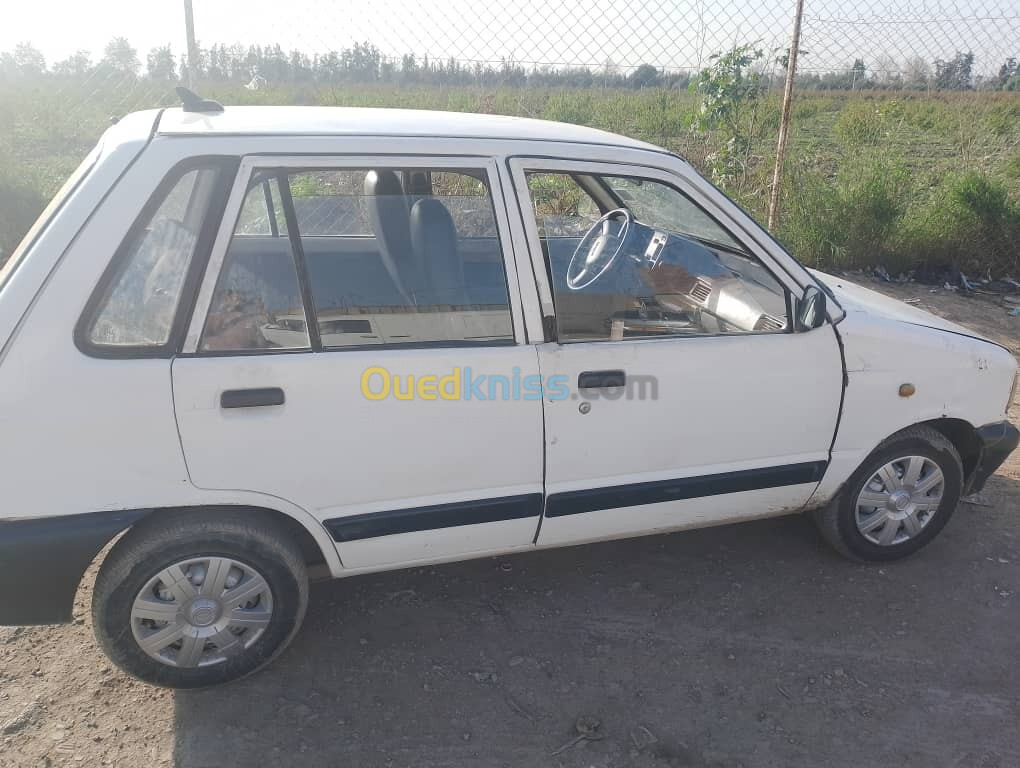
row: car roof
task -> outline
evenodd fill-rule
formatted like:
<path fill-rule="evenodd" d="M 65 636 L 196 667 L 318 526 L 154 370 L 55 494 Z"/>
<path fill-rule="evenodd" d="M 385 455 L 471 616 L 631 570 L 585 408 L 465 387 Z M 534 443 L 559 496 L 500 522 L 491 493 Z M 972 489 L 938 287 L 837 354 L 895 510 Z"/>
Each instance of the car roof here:
<path fill-rule="evenodd" d="M 584 126 L 512 116 L 405 109 L 298 106 L 227 106 L 222 113 L 186 112 L 179 108 L 165 109 L 160 118 L 157 131 L 158 135 L 283 135 L 306 136 L 339 135 L 532 140 L 605 145 L 663 151 L 660 147 L 616 134 Z"/>

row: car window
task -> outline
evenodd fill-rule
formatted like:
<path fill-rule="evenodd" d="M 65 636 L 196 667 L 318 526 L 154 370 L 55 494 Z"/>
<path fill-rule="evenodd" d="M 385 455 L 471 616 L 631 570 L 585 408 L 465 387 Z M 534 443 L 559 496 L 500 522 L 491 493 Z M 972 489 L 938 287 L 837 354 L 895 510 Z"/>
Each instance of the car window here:
<path fill-rule="evenodd" d="M 539 231 L 543 238 L 562 237 L 579 237 L 585 234 L 600 217 L 601 213 L 598 206 L 588 193 L 584 191 L 574 178 L 566 173 L 527 173 L 528 186 Z"/>
<path fill-rule="evenodd" d="M 201 344 L 202 351 L 242 351 L 258 349 L 310 349 L 310 340 L 294 254 L 284 220 L 281 233 L 272 234 L 266 199 L 266 188 L 264 182 L 250 185 L 217 284 L 206 321 Z M 279 191 L 279 181 L 273 178 L 269 195 Z M 250 215 L 257 210 L 265 219 Z"/>
<path fill-rule="evenodd" d="M 604 180 L 615 194 L 639 221 L 650 226 L 692 236 L 728 246 L 739 246 L 738 242 L 720 225 L 685 195 L 669 185 L 655 181 L 629 177 L 603 176 Z"/>
<path fill-rule="evenodd" d="M 496 237 L 497 233 L 495 219 L 488 188 L 483 176 L 478 177 L 460 172 L 434 171 L 429 174 L 431 194 L 441 201 L 450 213 L 460 237 Z"/>
<path fill-rule="evenodd" d="M 188 169 L 172 184 L 152 214 L 123 246 L 123 257 L 105 295 L 100 301 L 86 337 L 91 345 L 110 347 L 158 347 L 168 343 L 185 279 L 203 223 L 208 213 L 218 171 L 215 167 Z"/>
<path fill-rule="evenodd" d="M 236 235 L 287 236 L 286 222 L 280 196 L 278 179 L 267 176 L 254 180 L 243 204 L 235 231 Z"/>
<path fill-rule="evenodd" d="M 485 170 L 479 169 L 311 169 L 278 171 L 268 199 L 278 200 L 285 214 L 276 237 L 259 220 L 267 215 L 266 190 L 260 181 L 251 185 L 214 294 L 201 345 L 203 351 L 244 351 L 270 349 L 338 348 L 411 343 L 513 343 L 513 335 L 504 262 Z M 307 296 L 303 296 L 299 274 L 307 275 Z M 289 232 L 285 222 L 296 222 Z"/>
<path fill-rule="evenodd" d="M 324 170 L 304 172 L 288 176 L 299 230 L 303 237 L 371 236 L 372 231 L 362 197 L 366 174 L 365 170 Z"/>
<path fill-rule="evenodd" d="M 626 338 L 781 332 L 788 329 L 788 297 L 780 282 L 721 225 L 685 195 L 669 185 L 651 179 L 591 174 L 542 173 L 527 174 L 540 235 L 551 279 L 560 341 L 619 340 Z M 595 205 L 595 200 L 585 189 L 598 190 L 605 214 L 622 207 L 628 215 L 610 214 L 609 220 L 592 229 L 602 212 L 573 231 L 573 235 L 552 234 L 548 221 L 550 190 L 571 190 L 566 210 L 577 211 L 585 198 Z"/>

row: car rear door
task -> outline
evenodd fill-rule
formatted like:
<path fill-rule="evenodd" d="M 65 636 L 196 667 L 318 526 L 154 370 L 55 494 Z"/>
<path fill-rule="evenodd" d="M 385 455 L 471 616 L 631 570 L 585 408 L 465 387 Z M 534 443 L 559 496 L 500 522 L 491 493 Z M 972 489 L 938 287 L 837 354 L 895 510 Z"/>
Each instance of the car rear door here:
<path fill-rule="evenodd" d="M 530 398 L 518 392 L 520 382 L 539 375 L 535 347 L 524 344 L 518 286 L 501 187 L 492 160 L 476 157 L 348 157 L 306 156 L 244 158 L 198 299 L 184 351 L 172 364 L 174 403 L 191 481 L 200 488 L 249 490 L 289 500 L 312 513 L 333 534 L 344 567 L 356 570 L 431 561 L 532 545 L 542 507 L 542 405 L 539 390 Z"/>
<path fill-rule="evenodd" d="M 539 345 L 539 369 L 550 387 L 545 398 L 547 504 L 538 544 L 554 545 L 730 521 L 797 510 L 804 505 L 825 470 L 840 408 L 843 372 L 836 334 L 830 324 L 805 332 L 793 332 L 790 320 L 797 284 L 734 225 L 725 210 L 701 197 L 696 180 L 650 167 L 582 161 L 516 158 L 509 162 L 547 318 L 555 317 L 557 340 Z M 669 292 L 668 300 L 614 271 L 615 287 L 602 277 L 585 290 L 572 290 L 563 280 L 570 257 L 584 233 L 603 212 L 626 205 L 661 234 L 671 225 L 677 271 L 691 278 L 699 267 L 728 286 L 727 301 L 742 295 L 755 310 L 754 324 L 741 328 L 743 316 L 718 309 L 723 299 L 704 297 L 700 311 L 662 311 L 663 304 L 687 307 Z M 707 234 L 724 243 L 726 248 L 708 248 L 699 237 Z M 737 280 L 721 260 L 744 272 Z M 621 256 L 628 266 L 645 253 Z M 730 321 L 709 315 L 711 305 Z M 701 295 L 693 282 L 685 288 Z"/>

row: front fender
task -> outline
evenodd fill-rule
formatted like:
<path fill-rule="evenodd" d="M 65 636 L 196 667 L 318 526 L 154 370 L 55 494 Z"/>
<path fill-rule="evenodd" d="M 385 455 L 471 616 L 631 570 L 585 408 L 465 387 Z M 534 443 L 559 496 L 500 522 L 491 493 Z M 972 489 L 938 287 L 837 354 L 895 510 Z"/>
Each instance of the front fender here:
<path fill-rule="evenodd" d="M 1016 363 L 1011 353 L 995 344 L 968 336 L 850 311 L 837 328 L 845 349 L 847 383 L 840 423 L 832 449 L 829 469 L 809 503 L 816 507 L 828 502 L 868 455 L 887 437 L 915 424 L 951 419 L 964 422 L 974 429 L 1003 420 Z M 913 384 L 914 393 L 908 397 L 900 394 L 902 384 Z"/>

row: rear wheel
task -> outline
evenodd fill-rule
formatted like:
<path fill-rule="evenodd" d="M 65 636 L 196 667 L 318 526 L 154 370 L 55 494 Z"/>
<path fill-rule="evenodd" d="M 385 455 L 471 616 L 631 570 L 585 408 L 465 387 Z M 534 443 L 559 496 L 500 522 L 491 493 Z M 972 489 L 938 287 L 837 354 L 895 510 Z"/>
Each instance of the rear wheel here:
<path fill-rule="evenodd" d="M 929 543 L 944 527 L 958 504 L 962 490 L 963 472 L 960 456 L 951 442 L 935 429 L 920 425 L 904 430 L 889 438 L 876 449 L 848 481 L 839 495 L 826 507 L 813 513 L 822 536 L 839 552 L 852 559 L 863 561 L 888 561 L 907 556 Z"/>
<path fill-rule="evenodd" d="M 98 640 L 111 659 L 126 672 L 153 684 L 179 688 L 203 687 L 236 679 L 259 669 L 284 649 L 300 626 L 307 604 L 307 571 L 299 548 L 271 518 L 257 511 L 192 512 L 144 522 L 128 532 L 114 547 L 100 569 L 93 597 L 93 625 Z"/>

